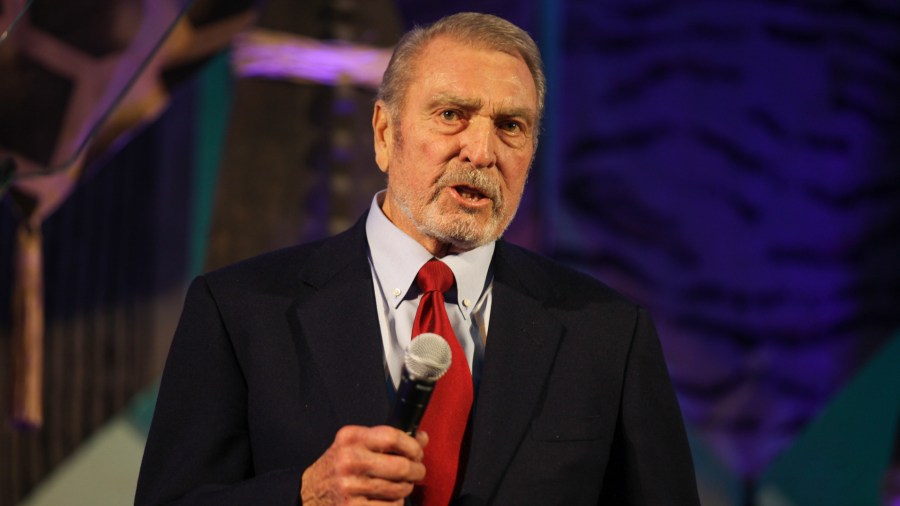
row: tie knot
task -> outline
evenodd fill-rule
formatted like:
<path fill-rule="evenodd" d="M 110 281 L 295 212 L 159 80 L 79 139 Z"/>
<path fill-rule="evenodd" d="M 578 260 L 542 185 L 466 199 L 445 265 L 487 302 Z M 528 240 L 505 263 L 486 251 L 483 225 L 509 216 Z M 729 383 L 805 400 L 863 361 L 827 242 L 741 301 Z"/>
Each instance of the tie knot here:
<path fill-rule="evenodd" d="M 452 287 L 454 280 L 454 276 L 450 268 L 442 262 L 436 259 L 432 259 L 422 266 L 416 277 L 416 284 L 423 293 L 434 291 L 444 293 Z"/>

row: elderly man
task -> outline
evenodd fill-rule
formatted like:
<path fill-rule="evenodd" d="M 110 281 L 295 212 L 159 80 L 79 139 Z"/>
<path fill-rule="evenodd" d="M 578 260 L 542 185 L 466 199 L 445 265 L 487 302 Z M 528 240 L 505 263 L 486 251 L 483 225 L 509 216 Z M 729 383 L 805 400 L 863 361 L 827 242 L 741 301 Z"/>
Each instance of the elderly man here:
<path fill-rule="evenodd" d="M 698 503 L 691 459 L 680 414 L 652 323 L 646 313 L 597 281 L 499 239 L 520 202 L 537 141 L 545 88 L 538 49 L 526 32 L 494 16 L 467 13 L 452 16 L 406 34 L 386 71 L 373 116 L 376 162 L 387 177 L 387 190 L 376 195 L 368 213 L 355 227 L 333 238 L 268 254 L 200 277 L 191 286 L 166 367 L 137 489 L 137 504 L 387 504 L 558 505 L 605 504 L 690 505 Z M 454 357 L 448 374 L 439 380 L 420 432 L 414 437 L 385 424 L 402 374 L 404 350 L 419 331 L 436 329 L 446 338 Z"/>

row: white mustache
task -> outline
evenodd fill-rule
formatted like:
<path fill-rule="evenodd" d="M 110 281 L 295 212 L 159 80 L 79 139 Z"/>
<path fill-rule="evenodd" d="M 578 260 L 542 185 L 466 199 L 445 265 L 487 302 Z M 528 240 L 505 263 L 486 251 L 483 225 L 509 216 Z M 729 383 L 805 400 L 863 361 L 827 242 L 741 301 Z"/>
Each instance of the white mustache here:
<path fill-rule="evenodd" d="M 450 169 L 443 174 L 436 182 L 436 190 L 435 198 L 444 188 L 463 185 L 473 188 L 484 195 L 492 201 L 496 210 L 502 206 L 502 196 L 499 183 L 493 178 L 487 175 L 484 171 L 471 168 L 461 168 L 459 169 Z"/>

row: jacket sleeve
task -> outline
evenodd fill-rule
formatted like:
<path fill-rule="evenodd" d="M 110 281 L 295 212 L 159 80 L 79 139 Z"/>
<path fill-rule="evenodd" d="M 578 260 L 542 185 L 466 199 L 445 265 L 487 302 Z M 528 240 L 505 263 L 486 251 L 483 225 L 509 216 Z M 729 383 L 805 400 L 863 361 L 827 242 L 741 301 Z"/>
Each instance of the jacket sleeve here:
<path fill-rule="evenodd" d="M 681 413 L 670 379 L 656 331 L 648 313 L 643 309 L 639 309 L 636 327 L 628 355 L 622 392 L 622 402 L 601 498 L 600 504 L 663 506 L 690 506 L 699 505 L 694 468 Z"/>
<path fill-rule="evenodd" d="M 292 505 L 298 503 L 302 468 L 281 469 L 255 476 L 247 419 L 247 385 L 229 336 L 205 278 L 199 277 L 191 284 L 165 367 L 157 403 L 141 466 L 135 501 L 138 506 L 165 504 L 191 505 L 198 504 L 234 505 L 253 504 Z"/>

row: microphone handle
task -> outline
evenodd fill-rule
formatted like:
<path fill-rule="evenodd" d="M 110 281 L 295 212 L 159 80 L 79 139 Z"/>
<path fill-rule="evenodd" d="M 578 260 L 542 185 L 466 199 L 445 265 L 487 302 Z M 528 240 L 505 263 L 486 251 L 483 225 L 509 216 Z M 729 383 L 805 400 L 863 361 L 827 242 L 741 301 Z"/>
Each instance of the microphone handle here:
<path fill-rule="evenodd" d="M 401 381 L 397 391 L 395 406 L 388 424 L 403 431 L 414 437 L 423 416 L 436 383 L 411 379 L 405 366 L 402 370 Z"/>

